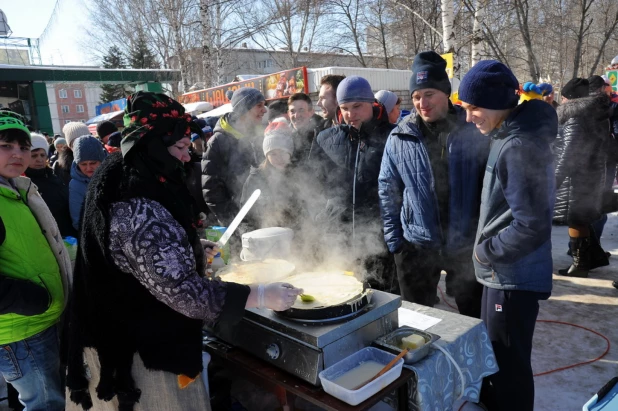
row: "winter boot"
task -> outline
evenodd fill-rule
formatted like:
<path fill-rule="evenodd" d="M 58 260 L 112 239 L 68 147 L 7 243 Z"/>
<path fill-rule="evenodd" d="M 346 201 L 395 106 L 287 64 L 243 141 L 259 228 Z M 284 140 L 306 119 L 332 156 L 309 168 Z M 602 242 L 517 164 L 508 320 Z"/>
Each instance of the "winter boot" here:
<path fill-rule="evenodd" d="M 599 267 L 608 266 L 609 264 L 609 260 L 608 253 L 603 249 L 599 243 L 596 238 L 591 238 L 590 249 L 589 247 L 590 261 L 590 265 L 589 269 L 591 270 Z"/>
<path fill-rule="evenodd" d="M 570 237 L 570 241 L 569 245 L 573 255 L 573 264 L 567 269 L 562 269 L 558 271 L 558 274 L 567 276 L 587 278 L 589 270 L 591 269 L 590 264 L 590 238 L 588 237 L 581 238 L 581 237 L 573 238 L 575 237 Z"/>

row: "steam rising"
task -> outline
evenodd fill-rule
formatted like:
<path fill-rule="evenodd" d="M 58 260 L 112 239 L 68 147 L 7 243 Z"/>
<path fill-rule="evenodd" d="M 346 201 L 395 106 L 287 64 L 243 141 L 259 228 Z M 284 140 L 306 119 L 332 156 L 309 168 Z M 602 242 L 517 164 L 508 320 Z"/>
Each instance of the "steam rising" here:
<path fill-rule="evenodd" d="M 353 271 L 359 280 L 380 283 L 383 264 L 375 261 L 371 264 L 365 264 L 369 256 L 388 254 L 382 231 L 382 222 L 379 217 L 371 219 L 359 217 L 358 209 L 356 213 L 354 236 L 352 230 L 352 202 L 340 202 L 335 213 L 325 218 L 323 214 L 328 202 L 325 188 L 314 178 L 297 169 L 283 176 L 273 176 L 269 182 L 276 181 L 280 178 L 286 178 L 289 186 L 293 186 L 302 211 L 293 216 L 295 227 L 287 227 L 294 230 L 294 238 L 291 249 L 291 255 L 286 259 L 296 264 L 296 272 L 321 271 Z M 265 228 L 272 225 L 277 219 L 271 217 L 285 215 L 288 204 L 276 203 L 273 210 L 268 210 L 268 215 L 260 216 L 263 224 L 255 228 Z M 366 265 L 372 266 L 368 271 Z M 276 225 L 283 226 L 280 222 Z"/>

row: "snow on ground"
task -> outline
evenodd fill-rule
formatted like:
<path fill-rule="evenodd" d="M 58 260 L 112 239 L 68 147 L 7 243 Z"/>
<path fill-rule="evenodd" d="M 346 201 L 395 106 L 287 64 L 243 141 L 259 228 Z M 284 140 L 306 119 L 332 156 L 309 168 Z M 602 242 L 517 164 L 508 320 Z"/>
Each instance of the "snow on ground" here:
<path fill-rule="evenodd" d="M 578 411 L 605 383 L 618 374 L 618 290 L 613 287 L 611 282 L 618 279 L 618 212 L 610 215 L 601 240 L 602 246 L 611 253 L 610 266 L 596 269 L 591 274 L 589 279 L 572 278 L 554 275 L 554 286 L 552 297 L 540 304 L 539 320 L 554 320 L 576 324 L 589 328 L 604 335 L 614 344 L 607 355 L 600 361 L 547 375 L 535 377 L 536 396 L 535 411 Z M 533 369 L 536 374 L 596 358 L 605 351 L 607 344 L 603 338 L 584 330 L 565 325 L 549 323 L 537 323 L 532 359 Z M 566 255 L 568 240 L 567 228 L 563 226 L 555 226 L 552 233 L 554 266 L 554 271 L 570 266 L 571 258 Z M 437 308 L 453 311 L 442 300 Z M 0 411 L 7 411 L 6 402 L 0 402 Z M 454 300 L 447 296 L 447 301 L 454 306 Z M 4 387 L 0 383 L 0 398 Z M 444 290 L 443 279 L 439 285 Z M 458 404 L 453 411 L 460 410 Z"/>
<path fill-rule="evenodd" d="M 540 303 L 539 320 L 554 320 L 571 323 L 586 327 L 602 334 L 609 339 L 612 345 L 608 354 L 597 362 L 542 376 L 535 377 L 535 411 L 569 411 L 581 410 L 583 405 L 609 380 L 618 375 L 618 290 L 611 285 L 613 280 L 618 280 L 618 212 L 610 215 L 604 231 L 601 243 L 605 250 L 612 253 L 609 266 L 593 270 L 588 278 L 573 278 L 554 275 L 552 298 Z M 537 323 L 534 340 L 532 363 L 535 374 L 593 359 L 603 354 L 608 344 L 603 338 L 584 330 L 565 325 L 550 323 Z M 566 254 L 568 243 L 567 226 L 555 226 L 552 233 L 554 273 L 559 269 L 568 267 L 572 260 Z M 441 303 L 437 308 L 450 309 L 446 304 Z M 454 305 L 454 299 L 447 297 L 449 302 Z M 443 280 L 440 286 L 444 289 Z"/>

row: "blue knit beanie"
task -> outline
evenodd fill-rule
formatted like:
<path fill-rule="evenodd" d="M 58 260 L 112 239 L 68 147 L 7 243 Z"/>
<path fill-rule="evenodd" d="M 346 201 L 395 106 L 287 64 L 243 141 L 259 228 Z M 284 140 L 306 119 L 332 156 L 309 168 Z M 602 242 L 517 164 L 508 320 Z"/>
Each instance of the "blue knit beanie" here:
<path fill-rule="evenodd" d="M 341 81 L 337 89 L 336 93 L 338 104 L 341 104 L 349 102 L 366 102 L 371 103 L 375 102 L 375 98 L 369 82 L 364 78 L 357 76 L 350 76 Z"/>
<path fill-rule="evenodd" d="M 78 164 L 85 161 L 103 161 L 105 157 L 104 149 L 99 140 L 92 136 L 88 135 L 89 136 L 83 136 L 76 139 L 73 145 L 74 161 Z"/>
<path fill-rule="evenodd" d="M 255 106 L 266 99 L 261 92 L 254 88 L 244 87 L 234 91 L 233 96 L 232 94 L 231 102 L 234 114 L 238 117 L 241 116 L 249 111 Z"/>
<path fill-rule="evenodd" d="M 438 54 L 434 51 L 427 51 L 419 53 L 415 57 L 411 68 L 412 72 L 409 85 L 411 95 L 417 90 L 426 89 L 430 88 L 439 90 L 450 96 L 451 92 L 451 85 L 446 70 L 447 62 Z"/>
<path fill-rule="evenodd" d="M 542 96 L 547 96 L 553 92 L 553 87 L 551 84 L 547 83 L 542 83 L 538 84 L 538 87 L 541 91 Z"/>
<path fill-rule="evenodd" d="M 509 68 L 500 62 L 493 60 L 484 60 L 479 62 L 474 66 L 470 70 L 463 78 L 458 89 L 459 97 L 461 101 L 478 107 L 495 110 L 502 110 L 516 107 L 520 98 L 516 93 L 519 89 L 519 83 L 517 79 Z"/>

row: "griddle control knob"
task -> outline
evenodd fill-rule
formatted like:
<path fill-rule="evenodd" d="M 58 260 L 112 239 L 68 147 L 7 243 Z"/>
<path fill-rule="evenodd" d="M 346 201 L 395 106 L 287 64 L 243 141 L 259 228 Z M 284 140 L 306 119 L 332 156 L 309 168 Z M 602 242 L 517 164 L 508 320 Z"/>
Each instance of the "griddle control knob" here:
<path fill-rule="evenodd" d="M 279 358 L 280 354 L 280 350 L 279 346 L 275 343 L 272 343 L 267 347 L 266 352 L 269 358 L 275 360 Z"/>

